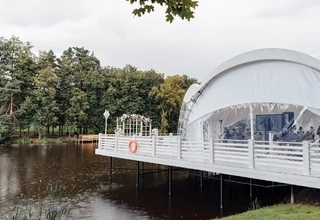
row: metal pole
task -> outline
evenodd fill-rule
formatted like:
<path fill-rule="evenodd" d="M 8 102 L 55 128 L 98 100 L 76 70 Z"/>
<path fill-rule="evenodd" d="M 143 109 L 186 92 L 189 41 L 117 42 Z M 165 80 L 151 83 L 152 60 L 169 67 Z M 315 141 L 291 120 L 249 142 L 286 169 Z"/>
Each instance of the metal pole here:
<path fill-rule="evenodd" d="M 109 162 L 109 183 L 111 186 L 112 182 L 112 159 L 114 158 L 110 157 Z"/>
<path fill-rule="evenodd" d="M 233 197 L 233 193 L 232 195 L 233 189 L 233 182 L 231 181 L 232 179 L 231 175 L 229 175 L 229 187 L 230 185 L 229 189 L 230 201 L 232 201 Z"/>
<path fill-rule="evenodd" d="M 220 208 L 222 211 L 223 207 L 223 174 L 220 174 Z"/>
<path fill-rule="evenodd" d="M 253 106 L 252 105 L 248 106 L 250 107 L 250 127 L 251 139 L 254 140 L 254 128 L 253 125 L 254 127 L 253 120 Z"/>
<path fill-rule="evenodd" d="M 137 161 L 136 166 L 136 186 L 138 189 L 139 185 L 139 177 L 140 167 L 140 163 L 141 162 Z"/>
<path fill-rule="evenodd" d="M 172 194 L 172 168 L 173 167 L 169 166 L 169 171 L 168 169 L 169 174 L 168 172 L 169 178 L 169 182 L 168 180 L 169 184 L 169 196 L 173 195 Z"/>
<path fill-rule="evenodd" d="M 200 188 L 202 194 L 203 186 L 203 171 L 201 171 L 200 178 Z"/>
<path fill-rule="evenodd" d="M 107 118 L 105 121 L 105 136 L 107 133 Z"/>
<path fill-rule="evenodd" d="M 143 176 L 144 172 L 144 162 L 142 162 L 142 163 L 141 167 L 142 165 L 141 169 L 141 173 Z"/>
<path fill-rule="evenodd" d="M 272 197 L 274 200 L 274 182 L 272 182 Z"/>
<path fill-rule="evenodd" d="M 294 204 L 294 192 L 293 185 L 291 185 L 291 204 Z"/>
<path fill-rule="evenodd" d="M 250 178 L 250 203 L 252 203 L 252 178 Z"/>

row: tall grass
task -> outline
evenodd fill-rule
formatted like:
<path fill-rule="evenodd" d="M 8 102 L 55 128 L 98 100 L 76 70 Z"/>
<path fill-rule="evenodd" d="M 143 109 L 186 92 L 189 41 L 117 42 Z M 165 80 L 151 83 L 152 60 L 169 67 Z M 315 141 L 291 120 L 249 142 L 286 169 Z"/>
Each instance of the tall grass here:
<path fill-rule="evenodd" d="M 262 208 L 262 207 L 259 201 L 258 200 L 257 196 L 251 203 L 250 205 L 249 203 L 249 206 L 248 211 L 255 210 Z"/>
<path fill-rule="evenodd" d="M 17 139 L 17 143 L 20 144 L 30 144 L 31 142 L 30 138 L 28 136 L 24 136 L 21 138 Z"/>
<path fill-rule="evenodd" d="M 259 220 L 305 220 L 319 220 L 320 210 L 319 206 L 314 206 L 298 204 L 279 204 L 272 206 L 268 207 L 264 207 L 258 210 L 254 210 L 243 213 L 221 218 L 223 220 L 246 220 L 250 219 Z"/>
<path fill-rule="evenodd" d="M 67 219 L 67 215 L 71 209 L 71 204 L 70 200 L 67 196 L 67 188 L 63 185 L 55 184 L 46 186 L 46 195 L 44 198 L 40 195 L 41 191 L 41 180 L 40 182 L 38 192 L 38 201 L 29 200 L 26 196 L 22 194 L 19 198 L 18 204 L 15 207 L 13 211 L 13 215 L 11 219 L 15 220 L 22 219 L 24 220 L 39 219 L 56 220 Z"/>
<path fill-rule="evenodd" d="M 46 145 L 50 142 L 49 141 L 47 137 L 44 137 L 43 139 L 42 137 L 41 144 Z"/>
<path fill-rule="evenodd" d="M 58 139 L 57 137 L 56 143 L 58 144 L 62 144 L 63 142 L 63 138 L 59 137 Z"/>

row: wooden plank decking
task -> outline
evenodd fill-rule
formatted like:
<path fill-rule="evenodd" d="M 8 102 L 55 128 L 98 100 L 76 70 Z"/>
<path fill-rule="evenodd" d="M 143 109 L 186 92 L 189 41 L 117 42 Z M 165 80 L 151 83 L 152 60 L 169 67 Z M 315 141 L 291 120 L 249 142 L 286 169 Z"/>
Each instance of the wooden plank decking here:
<path fill-rule="evenodd" d="M 98 149 L 96 149 L 96 154 L 118 158 L 128 159 L 132 160 L 186 168 L 212 172 L 244 177 L 289 184 L 316 188 L 320 188 L 320 148 L 319 143 L 302 142 L 292 143 L 273 143 L 249 140 L 243 141 L 222 142 L 219 140 L 197 141 L 187 141 L 183 140 L 178 136 L 117 136 L 100 134 Z M 138 149 L 136 153 L 130 153 L 128 149 L 128 142 L 133 139 L 137 140 L 138 145 Z"/>
<path fill-rule="evenodd" d="M 99 140 L 99 135 L 92 134 L 90 135 L 80 135 L 79 138 L 78 138 L 75 140 L 79 143 L 82 142 L 80 143 L 87 142 L 93 142 L 91 143 L 96 142 Z"/>

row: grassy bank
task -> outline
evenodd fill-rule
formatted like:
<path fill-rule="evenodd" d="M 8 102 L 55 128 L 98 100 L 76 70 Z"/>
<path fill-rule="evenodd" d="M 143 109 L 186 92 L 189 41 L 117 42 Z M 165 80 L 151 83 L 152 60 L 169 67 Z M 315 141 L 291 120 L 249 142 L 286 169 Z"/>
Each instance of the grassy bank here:
<path fill-rule="evenodd" d="M 15 136 L 17 137 L 12 137 L 9 144 L 34 144 L 38 145 L 41 144 L 59 144 L 71 142 L 73 142 L 76 140 L 72 137 L 73 138 L 69 138 L 68 136 L 61 137 L 57 136 L 43 137 L 40 139 L 36 136 L 29 136 L 19 137 Z"/>
<path fill-rule="evenodd" d="M 221 218 L 221 220 L 246 220 L 250 219 L 265 220 L 320 220 L 320 206 L 316 206 L 297 204 L 280 204 L 278 205 L 272 206 L 250 211 L 243 213 L 227 217 Z"/>

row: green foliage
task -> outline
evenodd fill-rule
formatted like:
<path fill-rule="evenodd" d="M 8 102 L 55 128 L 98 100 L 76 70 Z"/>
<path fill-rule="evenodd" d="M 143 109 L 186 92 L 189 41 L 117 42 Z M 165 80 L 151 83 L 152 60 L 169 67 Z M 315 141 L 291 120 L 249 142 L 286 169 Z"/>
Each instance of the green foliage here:
<path fill-rule="evenodd" d="M 24 136 L 16 141 L 18 142 L 16 143 L 21 144 L 30 144 L 31 142 L 30 138 L 26 136 Z"/>
<path fill-rule="evenodd" d="M 185 75 L 182 76 L 184 80 L 184 85 L 183 83 L 182 88 L 186 90 L 187 91 L 192 84 L 200 84 L 198 80 L 195 78 L 190 78 L 189 76 Z"/>
<path fill-rule="evenodd" d="M 44 137 L 41 141 L 41 142 L 43 145 L 47 145 L 49 142 L 48 138 L 46 137 Z"/>
<path fill-rule="evenodd" d="M 64 130 L 70 134 L 77 133 L 98 133 L 104 130 L 104 122 L 103 113 L 107 108 L 111 114 L 107 124 L 110 131 L 115 130 L 116 118 L 124 114 L 137 114 L 145 116 L 152 120 L 152 127 L 160 128 L 161 132 L 176 132 L 180 107 L 183 96 L 190 85 L 197 81 L 185 75 L 164 78 L 164 75 L 153 70 L 141 71 L 131 65 L 127 65 L 123 68 L 105 67 L 100 67 L 100 61 L 87 49 L 75 47 L 68 48 L 58 59 L 51 50 L 47 52 L 41 51 L 37 56 L 31 53 L 32 46 L 27 42 L 21 42 L 16 36 L 9 39 L 0 38 L 0 143 L 4 143 L 11 135 L 14 130 L 28 129 L 32 127 L 39 137 L 38 143 L 48 144 L 43 137 L 47 137 L 54 128 L 58 128 L 60 136 Z M 24 143 L 28 141 L 20 138 L 19 142 Z"/>
<path fill-rule="evenodd" d="M 38 199 L 37 203 L 32 203 L 26 196 L 22 194 L 19 198 L 18 205 L 14 208 L 13 212 L 12 220 L 25 219 L 23 220 L 39 219 L 56 220 L 63 219 L 70 212 L 71 206 L 69 200 L 66 196 L 66 188 L 62 185 L 57 184 L 51 185 L 46 186 L 46 192 L 47 194 L 45 198 L 42 198 L 40 194 L 41 190 L 41 180 L 38 191 Z"/>
<path fill-rule="evenodd" d="M 133 14 L 139 16 L 139 17 L 147 13 L 153 12 L 156 4 L 166 8 L 166 21 L 171 23 L 174 19 L 174 17 L 179 16 L 182 20 L 187 19 L 188 21 L 193 18 L 194 18 L 194 11 L 195 9 L 198 5 L 198 1 L 190 0 L 137 0 L 128 0 L 131 4 L 138 3 L 139 7 L 133 10 Z"/>
<path fill-rule="evenodd" d="M 32 86 L 32 76 L 34 73 L 34 68 L 35 68 L 33 55 L 31 51 L 32 45 L 28 42 L 24 43 L 17 37 L 14 36 L 9 39 L 0 38 L 0 126 L 1 124 L 0 130 L 2 137 L 10 135 L 13 130 L 14 125 L 18 122 L 19 118 L 19 107 L 26 97 Z"/>
<path fill-rule="evenodd" d="M 58 139 L 57 137 L 56 143 L 58 144 L 62 144 L 63 142 L 63 140 L 60 136 Z"/>
<path fill-rule="evenodd" d="M 58 116 L 61 126 L 65 125 L 66 128 L 69 132 L 82 130 L 84 131 L 89 128 L 98 132 L 100 127 L 99 125 L 100 121 L 96 120 L 89 120 L 89 115 L 97 116 L 99 112 L 103 109 L 100 98 L 105 88 L 104 81 L 102 74 L 99 60 L 89 51 L 83 48 L 74 47 L 66 50 L 58 61 L 60 67 L 58 71 L 59 81 L 57 88 L 57 103 L 59 107 L 59 111 Z"/>
<path fill-rule="evenodd" d="M 10 115 L 4 113 L 3 112 L 1 116 L 0 114 L 0 143 L 5 141 L 10 137 L 13 132 L 13 128 Z"/>
<path fill-rule="evenodd" d="M 157 104 L 153 98 L 149 96 L 149 93 L 154 86 L 159 86 L 164 80 L 162 74 L 157 73 L 153 70 L 141 72 L 136 69 L 138 68 L 128 65 L 122 69 L 116 68 L 112 68 L 104 69 L 108 83 L 108 88 L 104 95 L 104 104 L 111 114 L 110 119 L 110 123 L 111 127 L 115 127 L 115 118 L 120 116 L 124 114 L 139 114 L 147 117 L 152 119 L 153 127 L 158 126 L 160 123 L 159 117 L 160 113 L 157 107 Z M 103 108 L 100 114 L 102 115 L 104 111 Z"/>
<path fill-rule="evenodd" d="M 169 133 L 167 132 L 175 133 L 177 132 L 179 113 L 183 98 L 186 91 L 183 87 L 185 86 L 185 81 L 183 77 L 177 75 L 175 76 L 170 76 L 166 78 L 164 82 L 158 87 L 153 87 L 149 95 L 154 98 L 157 102 L 158 108 L 161 112 L 161 121 L 160 132 L 163 133 Z"/>
<path fill-rule="evenodd" d="M 278 219 L 285 220 L 293 220 L 291 219 L 300 220 L 304 220 L 306 219 L 311 220 L 315 220 L 319 219 L 320 214 L 320 210 L 319 206 L 312 206 L 297 204 L 293 205 L 287 204 L 280 204 L 275 206 L 260 208 L 262 209 L 248 211 L 244 213 L 239 214 L 227 217 L 221 218 L 223 220 L 245 220 L 249 219 L 268 220 Z"/>
<path fill-rule="evenodd" d="M 257 196 L 251 203 L 249 206 L 248 211 L 252 210 L 256 210 L 262 208 L 260 203 L 257 198 Z"/>

